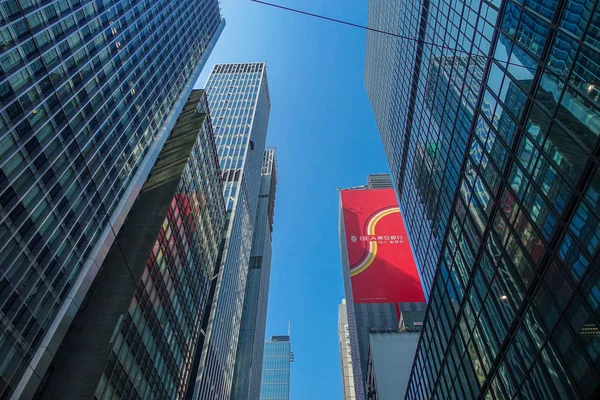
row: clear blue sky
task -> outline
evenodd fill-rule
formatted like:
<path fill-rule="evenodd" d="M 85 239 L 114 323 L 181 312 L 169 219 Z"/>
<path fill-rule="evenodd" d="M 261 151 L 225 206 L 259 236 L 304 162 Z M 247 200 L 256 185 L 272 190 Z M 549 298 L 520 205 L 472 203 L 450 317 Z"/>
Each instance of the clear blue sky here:
<path fill-rule="evenodd" d="M 342 400 L 342 390 L 337 329 L 337 307 L 343 297 L 343 287 L 338 232 L 338 188 L 365 184 L 367 174 L 389 171 L 363 82 L 365 34 L 362 30 L 275 9 L 244 0 L 222 0 L 221 5 L 227 24 L 196 86 L 202 87 L 214 63 L 266 61 L 272 105 L 267 144 L 278 148 L 279 178 L 276 197 L 272 266 L 266 336 L 286 334 L 287 321 L 291 320 L 291 338 L 295 359 L 292 369 L 291 400 Z M 367 22 L 367 0 L 272 0 L 279 4 L 362 24 Z"/>

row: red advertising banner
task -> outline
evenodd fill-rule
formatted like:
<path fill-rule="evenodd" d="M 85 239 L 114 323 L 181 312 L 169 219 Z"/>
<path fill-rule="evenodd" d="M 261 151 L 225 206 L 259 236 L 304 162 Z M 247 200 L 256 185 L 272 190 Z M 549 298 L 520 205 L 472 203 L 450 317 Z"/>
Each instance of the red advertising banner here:
<path fill-rule="evenodd" d="M 341 195 L 345 231 L 351 279 L 354 303 L 379 303 L 426 302 L 404 224 L 393 189 L 373 189 L 371 190 L 342 190 Z"/>

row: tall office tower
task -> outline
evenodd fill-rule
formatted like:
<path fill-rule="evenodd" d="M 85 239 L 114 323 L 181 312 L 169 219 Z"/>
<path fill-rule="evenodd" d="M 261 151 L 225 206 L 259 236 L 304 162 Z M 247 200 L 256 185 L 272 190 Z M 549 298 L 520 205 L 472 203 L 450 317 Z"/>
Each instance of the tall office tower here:
<path fill-rule="evenodd" d="M 597 1 L 533 0 L 524 4 L 508 1 L 456 2 L 450 9 L 438 2 L 419 3 L 370 1 L 369 26 L 415 38 L 415 42 L 368 32 L 365 80 L 398 190 L 417 258 L 429 292 L 429 306 L 406 398 L 558 398 L 585 399 L 600 396 L 599 310 L 600 176 L 598 169 L 600 118 L 599 64 L 600 10 Z M 419 187 L 418 161 L 430 169 L 443 168 L 441 175 L 451 183 L 429 207 L 442 218 L 441 240 L 433 239 L 435 229 L 421 203 L 425 191 L 439 191 L 436 177 L 428 187 Z M 432 149 L 424 162 L 419 160 L 419 148 Z M 445 141 L 451 141 L 449 154 L 442 151 Z"/>
<path fill-rule="evenodd" d="M 286 336 L 272 336 L 271 339 L 264 344 L 264 352 L 260 393 L 260 400 L 289 400 L 290 396 L 290 374 L 291 364 L 294 360 L 294 356 L 291 350 L 290 335 Z"/>
<path fill-rule="evenodd" d="M 340 207 L 339 228 L 349 336 L 355 395 L 358 400 L 366 397 L 365 387 L 369 349 L 369 335 L 372 330 L 418 331 L 424 319 L 426 305 L 424 295 L 394 190 L 390 188 L 378 189 L 363 188 L 340 190 Z M 413 353 L 404 355 L 409 358 L 413 357 Z"/>
<path fill-rule="evenodd" d="M 352 363 L 351 346 L 348 319 L 346 307 L 346 300 L 342 298 L 342 302 L 338 307 L 338 335 L 340 348 L 341 370 L 342 374 L 343 396 L 343 400 L 356 400 L 354 385 L 354 376 Z"/>
<path fill-rule="evenodd" d="M 249 266 L 254 225 L 261 182 L 261 175 L 270 109 L 270 101 L 265 63 L 215 64 L 206 86 L 224 185 L 224 195 L 227 212 L 227 229 L 220 262 L 211 286 L 211 313 L 203 328 L 207 334 L 203 347 L 195 392 L 195 399 L 230 399 Z"/>
<path fill-rule="evenodd" d="M 2 42 L 0 61 L 0 275 L 0 398 L 25 398 L 36 389 L 98 270 L 105 255 L 146 178 L 224 25 L 217 0 L 197 0 L 182 2 L 159 0 L 82 2 L 63 1 L 3 2 L 0 14 Z"/>
<path fill-rule="evenodd" d="M 194 90 L 188 100 L 130 212 L 70 328 L 54 358 L 40 388 L 39 399 L 101 399 L 111 395 L 123 400 L 153 397 L 175 399 L 190 398 L 193 390 L 196 347 L 203 339 L 201 323 L 207 308 L 210 283 L 216 263 L 225 224 L 225 211 L 220 170 L 204 90 Z"/>
<path fill-rule="evenodd" d="M 277 178 L 276 148 L 267 148 L 264 153 L 262 168 L 260 188 L 256 216 L 254 222 L 254 230 L 248 275 L 236 359 L 231 400 L 237 400 L 258 399 L 260 395 L 260 385 L 265 336 L 268 297 L 272 250 L 271 246 Z"/>

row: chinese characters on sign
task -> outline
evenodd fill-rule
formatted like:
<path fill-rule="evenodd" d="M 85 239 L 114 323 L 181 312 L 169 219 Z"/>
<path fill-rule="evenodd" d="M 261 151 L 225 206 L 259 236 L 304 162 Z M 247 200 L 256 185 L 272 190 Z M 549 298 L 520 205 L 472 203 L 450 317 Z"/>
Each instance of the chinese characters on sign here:
<path fill-rule="evenodd" d="M 365 242 L 376 242 L 379 244 L 404 244 L 404 237 L 401 235 L 387 235 L 383 236 L 381 235 L 377 236 L 371 235 L 373 236 L 361 236 L 357 237 L 353 235 L 350 239 L 354 244 L 358 241 Z"/>

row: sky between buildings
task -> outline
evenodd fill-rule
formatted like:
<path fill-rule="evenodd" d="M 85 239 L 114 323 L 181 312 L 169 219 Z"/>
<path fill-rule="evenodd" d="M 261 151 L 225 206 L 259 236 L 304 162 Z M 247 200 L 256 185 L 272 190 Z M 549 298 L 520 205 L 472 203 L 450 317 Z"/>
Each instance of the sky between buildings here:
<path fill-rule="evenodd" d="M 342 389 L 337 331 L 337 306 L 344 295 L 338 234 L 338 188 L 365 184 L 367 174 L 389 171 L 363 82 L 365 31 L 264 6 L 247 0 L 221 0 L 221 7 L 227 24 L 196 86 L 202 88 L 213 65 L 217 63 L 266 61 L 272 106 L 267 141 L 267 146 L 276 146 L 278 151 L 279 180 L 276 197 L 271 280 L 266 336 L 286 334 L 287 320 L 291 320 L 291 340 L 296 362 L 292 366 L 291 398 L 295 400 L 342 399 Z M 273 0 L 275 3 L 366 25 L 368 0 Z"/>

